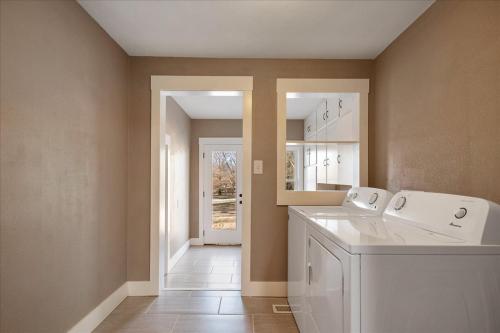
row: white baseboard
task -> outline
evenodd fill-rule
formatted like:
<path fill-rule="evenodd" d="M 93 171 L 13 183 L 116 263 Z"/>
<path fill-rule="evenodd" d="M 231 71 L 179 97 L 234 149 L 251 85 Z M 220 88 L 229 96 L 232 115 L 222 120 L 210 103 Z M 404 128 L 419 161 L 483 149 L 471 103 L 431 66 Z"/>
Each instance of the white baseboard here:
<path fill-rule="evenodd" d="M 287 281 L 268 281 L 270 282 L 262 281 L 250 281 L 243 293 L 244 296 L 251 296 L 274 297 L 287 297 Z"/>
<path fill-rule="evenodd" d="M 127 283 L 128 291 L 128 296 L 154 296 L 158 295 L 158 291 L 154 289 L 153 284 L 151 281 L 130 281 Z"/>
<path fill-rule="evenodd" d="M 99 304 L 99 305 L 90 312 L 68 331 L 68 333 L 87 333 L 91 332 L 113 311 L 128 295 L 128 283 L 124 283 L 123 285 L 116 290 Z"/>
<path fill-rule="evenodd" d="M 190 240 L 190 244 L 196 246 L 203 246 L 204 244 L 203 239 L 201 238 L 191 238 Z"/>
<path fill-rule="evenodd" d="M 189 249 L 190 245 L 190 240 L 187 240 L 182 246 L 172 257 L 168 259 L 168 267 L 167 271 L 168 273 L 171 269 L 179 260 L 186 252 Z"/>

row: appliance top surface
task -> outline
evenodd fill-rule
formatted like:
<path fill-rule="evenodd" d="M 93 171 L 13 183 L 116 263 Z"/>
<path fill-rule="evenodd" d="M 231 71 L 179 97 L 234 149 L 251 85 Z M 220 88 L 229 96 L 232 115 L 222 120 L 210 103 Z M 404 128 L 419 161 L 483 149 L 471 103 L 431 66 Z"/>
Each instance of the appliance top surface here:
<path fill-rule="evenodd" d="M 293 206 L 291 207 L 301 214 L 308 217 L 348 216 L 380 216 L 392 197 L 392 193 L 382 189 L 366 187 L 352 187 L 346 194 L 346 196 L 341 206 Z"/>
<path fill-rule="evenodd" d="M 349 252 L 354 253 L 487 253 L 500 254 L 500 206 L 483 199 L 445 194 L 410 191 L 401 191 L 392 198 L 382 216 L 377 216 L 318 214 L 323 212 L 317 209 L 315 214 L 305 214 L 300 211 L 300 207 L 291 208 L 313 227 Z M 349 212 L 350 207 L 338 206 L 337 211 Z"/>
<path fill-rule="evenodd" d="M 381 217 L 359 217 L 304 217 L 310 224 L 315 229 L 352 254 L 373 253 L 387 254 L 412 253 L 430 254 L 435 253 L 493 253 L 500 254 L 500 245 L 481 245 L 420 228 L 407 224 Z"/>

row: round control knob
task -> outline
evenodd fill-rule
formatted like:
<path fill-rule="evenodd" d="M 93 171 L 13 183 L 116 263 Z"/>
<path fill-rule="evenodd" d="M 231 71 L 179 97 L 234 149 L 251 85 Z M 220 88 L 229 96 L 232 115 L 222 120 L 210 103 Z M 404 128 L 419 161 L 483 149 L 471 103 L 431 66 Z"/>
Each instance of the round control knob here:
<path fill-rule="evenodd" d="M 370 205 L 375 203 L 378 199 L 379 196 L 378 193 L 373 193 L 370 198 L 369 201 L 369 203 Z"/>
<path fill-rule="evenodd" d="M 395 204 L 394 209 L 397 211 L 401 210 L 404 207 L 406 203 L 406 197 L 399 197 Z"/>
<path fill-rule="evenodd" d="M 462 207 L 463 208 L 461 208 L 456 212 L 454 216 L 456 217 L 454 218 L 460 219 L 466 216 L 467 212 L 467 209 Z"/>

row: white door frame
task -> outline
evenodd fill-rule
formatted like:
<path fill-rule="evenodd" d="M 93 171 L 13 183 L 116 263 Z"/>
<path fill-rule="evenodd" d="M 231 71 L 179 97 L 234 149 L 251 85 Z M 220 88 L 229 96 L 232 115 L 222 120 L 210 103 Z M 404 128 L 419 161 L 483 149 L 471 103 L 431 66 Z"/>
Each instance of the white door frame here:
<path fill-rule="evenodd" d="M 165 209 L 166 209 L 164 222 L 160 224 L 159 233 L 160 231 L 159 244 L 159 273 L 160 277 L 165 276 L 169 270 L 170 246 L 169 238 L 170 234 L 171 212 L 171 206 L 169 201 L 171 197 L 171 162 L 170 158 L 171 146 L 171 138 L 169 134 L 165 134 L 165 164 L 164 166 L 166 170 L 165 189 Z M 165 287 L 161 286 L 159 287 L 162 289 Z"/>
<path fill-rule="evenodd" d="M 199 175 L 199 202 L 199 234 L 198 232 L 200 244 L 204 244 L 204 204 L 203 189 L 205 180 L 204 175 L 205 167 L 203 163 L 203 153 L 205 152 L 204 145 L 223 145 L 225 144 L 242 145 L 243 141 L 242 138 L 231 137 L 223 138 L 203 138 L 199 137 L 199 157 L 198 161 Z M 241 216 L 242 223 L 244 223 L 244 216 Z M 243 181 L 241 185 L 243 188 Z M 244 194 L 244 187 L 242 192 Z"/>
<path fill-rule="evenodd" d="M 171 91 L 236 91 L 243 92 L 243 194 L 245 200 L 243 206 L 243 218 L 244 222 L 242 233 L 242 294 L 250 296 L 269 293 L 260 286 L 258 281 L 253 287 L 250 280 L 251 225 L 252 135 L 252 101 L 253 77 L 249 76 L 152 76 L 151 77 L 151 133 L 150 216 L 150 274 L 148 281 L 136 281 L 130 287 L 134 294 L 149 295 L 159 295 L 160 289 L 160 260 L 159 256 L 160 232 L 160 226 L 166 215 L 165 198 L 165 184 L 166 180 L 165 167 L 166 99 L 164 92 Z"/>

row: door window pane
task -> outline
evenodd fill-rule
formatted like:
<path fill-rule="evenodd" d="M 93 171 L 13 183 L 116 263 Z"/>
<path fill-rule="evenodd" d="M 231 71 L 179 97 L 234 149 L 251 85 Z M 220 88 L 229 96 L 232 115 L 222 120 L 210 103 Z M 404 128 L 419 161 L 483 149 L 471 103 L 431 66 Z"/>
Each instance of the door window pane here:
<path fill-rule="evenodd" d="M 236 185 L 237 177 L 237 155 L 236 151 L 212 151 L 212 230 L 236 230 L 236 213 L 237 189 Z"/>

